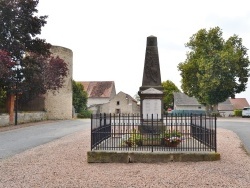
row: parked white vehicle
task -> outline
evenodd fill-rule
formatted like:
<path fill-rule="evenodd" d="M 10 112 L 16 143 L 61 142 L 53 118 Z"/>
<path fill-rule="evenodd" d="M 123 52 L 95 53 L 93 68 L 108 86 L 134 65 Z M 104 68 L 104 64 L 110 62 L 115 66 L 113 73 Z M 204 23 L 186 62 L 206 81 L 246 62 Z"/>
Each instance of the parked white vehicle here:
<path fill-rule="evenodd" d="M 242 118 L 246 117 L 250 117 L 250 107 L 244 107 L 242 111 Z"/>

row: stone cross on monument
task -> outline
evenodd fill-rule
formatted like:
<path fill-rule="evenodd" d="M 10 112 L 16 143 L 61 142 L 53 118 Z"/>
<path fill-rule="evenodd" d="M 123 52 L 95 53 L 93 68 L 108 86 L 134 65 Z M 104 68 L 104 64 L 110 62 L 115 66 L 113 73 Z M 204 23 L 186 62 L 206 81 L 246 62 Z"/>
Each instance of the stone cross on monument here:
<path fill-rule="evenodd" d="M 147 36 L 147 42 L 145 58 L 142 85 L 140 88 L 138 93 L 140 97 L 140 101 L 141 107 L 140 107 L 142 127 L 140 128 L 145 127 L 141 130 L 144 132 L 152 132 L 152 122 L 154 126 L 155 125 L 161 125 L 163 122 L 162 118 L 163 112 L 163 88 L 161 84 L 161 75 L 160 70 L 158 50 L 157 43 L 157 37 L 153 36 L 149 36 L 148 38 Z"/>

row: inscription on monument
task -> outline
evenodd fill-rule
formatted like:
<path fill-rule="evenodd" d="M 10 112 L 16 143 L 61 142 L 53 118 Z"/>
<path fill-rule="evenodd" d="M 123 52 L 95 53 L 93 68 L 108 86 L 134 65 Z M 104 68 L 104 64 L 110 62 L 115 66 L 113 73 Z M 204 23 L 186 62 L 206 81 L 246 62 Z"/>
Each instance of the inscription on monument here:
<path fill-rule="evenodd" d="M 151 119 L 152 117 L 152 113 L 153 115 L 153 119 L 157 119 L 157 115 L 158 115 L 158 119 L 161 119 L 161 100 L 159 99 L 144 99 L 143 102 L 143 110 L 142 108 L 143 114 L 143 119 L 148 119 L 146 118 Z"/>

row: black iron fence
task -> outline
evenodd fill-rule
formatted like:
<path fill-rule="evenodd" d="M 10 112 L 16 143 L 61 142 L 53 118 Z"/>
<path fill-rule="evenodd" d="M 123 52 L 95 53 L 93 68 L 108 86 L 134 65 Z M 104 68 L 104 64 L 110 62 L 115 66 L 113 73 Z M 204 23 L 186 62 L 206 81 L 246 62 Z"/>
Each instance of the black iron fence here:
<path fill-rule="evenodd" d="M 92 114 L 91 119 L 91 150 L 100 150 L 137 151 L 191 151 L 217 151 L 216 134 L 216 116 L 197 115 L 195 114 L 185 115 L 163 115 L 159 117 L 147 116 L 146 120 L 139 114 Z"/>

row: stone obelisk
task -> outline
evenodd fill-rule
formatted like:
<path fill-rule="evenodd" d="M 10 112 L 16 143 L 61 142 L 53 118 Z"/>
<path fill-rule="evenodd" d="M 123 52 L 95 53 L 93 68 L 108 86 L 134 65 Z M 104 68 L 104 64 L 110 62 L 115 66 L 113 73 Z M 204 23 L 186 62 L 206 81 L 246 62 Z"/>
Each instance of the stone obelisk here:
<path fill-rule="evenodd" d="M 145 58 L 142 85 L 140 88 L 140 91 L 142 91 L 149 88 L 154 88 L 162 91 L 163 89 L 163 87 L 161 85 L 161 77 L 159 59 L 157 41 L 157 37 L 150 35 L 152 36 L 147 37 L 147 42 Z"/>
<path fill-rule="evenodd" d="M 161 84 L 161 77 L 159 59 L 157 43 L 157 37 L 153 36 L 149 36 L 148 38 L 147 36 L 147 42 L 145 58 L 142 85 L 140 88 L 138 93 L 140 97 L 140 101 L 141 107 L 140 107 L 142 127 L 141 126 L 143 132 L 151 132 L 156 130 L 149 127 L 161 125 L 163 121 L 162 119 L 163 111 L 163 88 Z"/>

